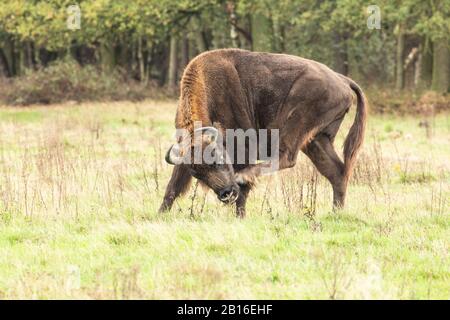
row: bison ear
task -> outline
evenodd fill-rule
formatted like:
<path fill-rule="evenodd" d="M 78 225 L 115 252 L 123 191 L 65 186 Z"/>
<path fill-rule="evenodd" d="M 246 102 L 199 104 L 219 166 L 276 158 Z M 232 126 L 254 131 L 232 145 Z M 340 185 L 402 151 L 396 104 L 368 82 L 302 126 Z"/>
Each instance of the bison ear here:
<path fill-rule="evenodd" d="M 183 162 L 184 154 L 183 149 L 182 151 L 179 144 L 175 144 L 170 147 L 166 154 L 165 159 L 168 164 L 174 165 L 178 165 L 182 163 Z"/>
<path fill-rule="evenodd" d="M 194 131 L 194 136 L 196 132 L 201 132 L 202 136 L 202 140 L 207 143 L 210 144 L 216 141 L 219 133 L 217 129 L 213 127 L 209 126 L 207 127 L 203 127 L 199 128 Z"/>

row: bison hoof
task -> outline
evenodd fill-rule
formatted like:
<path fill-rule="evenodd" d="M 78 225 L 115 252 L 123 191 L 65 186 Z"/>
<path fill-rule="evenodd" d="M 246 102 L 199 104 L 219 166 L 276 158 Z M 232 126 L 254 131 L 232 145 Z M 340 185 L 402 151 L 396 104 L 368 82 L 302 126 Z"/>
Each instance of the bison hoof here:
<path fill-rule="evenodd" d="M 163 202 L 160 207 L 158 211 L 159 215 L 160 214 L 170 211 L 171 207 L 171 205 L 165 202 Z"/>

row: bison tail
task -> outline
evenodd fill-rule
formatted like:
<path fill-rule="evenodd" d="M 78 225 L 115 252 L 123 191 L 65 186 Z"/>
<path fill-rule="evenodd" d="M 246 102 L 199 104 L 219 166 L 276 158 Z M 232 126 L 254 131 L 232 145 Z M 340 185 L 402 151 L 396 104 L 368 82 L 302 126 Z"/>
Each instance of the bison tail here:
<path fill-rule="evenodd" d="M 364 139 L 364 135 L 366 123 L 367 111 L 367 107 L 366 100 L 364 94 L 361 89 L 356 83 L 349 79 L 348 78 L 350 87 L 355 93 L 357 97 L 357 107 L 355 119 L 345 140 L 344 145 L 344 174 L 346 181 L 350 178 L 351 174 L 358 152 L 362 145 Z"/>

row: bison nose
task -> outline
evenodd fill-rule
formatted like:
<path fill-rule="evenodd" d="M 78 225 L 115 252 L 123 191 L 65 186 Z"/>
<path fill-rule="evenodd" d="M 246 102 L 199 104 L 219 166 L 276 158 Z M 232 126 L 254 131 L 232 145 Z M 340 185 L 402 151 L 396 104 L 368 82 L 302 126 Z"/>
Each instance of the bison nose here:
<path fill-rule="evenodd" d="M 237 187 L 233 186 L 229 186 L 221 190 L 218 194 L 219 199 L 223 202 L 228 203 L 232 203 L 236 201 L 238 197 L 239 193 L 239 189 Z"/>
<path fill-rule="evenodd" d="M 233 188 L 231 186 L 224 189 L 223 189 L 219 192 L 219 196 L 220 200 L 225 200 L 229 198 L 230 198 L 233 192 Z"/>

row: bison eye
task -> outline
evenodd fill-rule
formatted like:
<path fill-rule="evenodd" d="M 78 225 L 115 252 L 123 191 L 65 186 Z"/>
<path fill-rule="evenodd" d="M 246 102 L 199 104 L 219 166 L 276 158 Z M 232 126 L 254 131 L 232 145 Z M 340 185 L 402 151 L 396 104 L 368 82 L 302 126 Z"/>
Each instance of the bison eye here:
<path fill-rule="evenodd" d="M 222 159 L 214 158 L 214 160 L 210 165 L 211 167 L 216 168 L 220 167 L 222 164 L 220 160 Z"/>
<path fill-rule="evenodd" d="M 216 161 L 213 163 L 213 167 L 215 168 L 219 168 L 223 167 L 223 163 Z"/>

